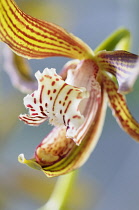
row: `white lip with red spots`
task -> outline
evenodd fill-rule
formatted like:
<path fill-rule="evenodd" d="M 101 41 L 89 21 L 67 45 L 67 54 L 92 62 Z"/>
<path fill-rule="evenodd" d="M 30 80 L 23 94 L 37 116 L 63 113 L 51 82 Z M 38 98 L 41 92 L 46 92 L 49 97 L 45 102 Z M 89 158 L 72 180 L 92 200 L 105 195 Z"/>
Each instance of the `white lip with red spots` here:
<path fill-rule="evenodd" d="M 57 126 L 59 126 L 63 124 L 66 126 L 67 130 L 66 136 L 71 138 L 73 137 L 76 130 L 83 124 L 84 120 L 84 116 L 80 113 L 79 109 L 79 105 L 82 100 L 82 99 L 87 98 L 89 97 L 89 93 L 87 92 L 85 88 L 80 88 L 72 86 L 66 83 L 62 79 L 58 74 L 57 76 L 55 69 L 50 69 L 46 68 L 41 74 L 39 70 L 35 75 L 38 81 L 38 90 L 34 91 L 32 94 L 28 95 L 24 98 L 24 104 L 26 108 L 29 108 L 29 114 L 21 115 L 18 117 L 26 123 L 32 125 L 38 125 L 45 121 L 47 119 L 49 119 L 50 124 Z"/>

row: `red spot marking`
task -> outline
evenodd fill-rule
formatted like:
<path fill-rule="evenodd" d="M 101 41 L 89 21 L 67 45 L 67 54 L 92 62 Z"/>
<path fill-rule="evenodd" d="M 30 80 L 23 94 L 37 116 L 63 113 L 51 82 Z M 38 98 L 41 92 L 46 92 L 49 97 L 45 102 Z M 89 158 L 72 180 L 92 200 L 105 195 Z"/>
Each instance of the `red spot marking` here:
<path fill-rule="evenodd" d="M 56 82 L 54 81 L 50 84 L 53 86 L 54 86 Z"/>
<path fill-rule="evenodd" d="M 37 118 L 44 119 L 42 116 L 37 116 Z"/>
<path fill-rule="evenodd" d="M 31 115 L 35 116 L 33 115 L 38 115 L 38 113 L 34 113 Z"/>
<path fill-rule="evenodd" d="M 43 111 L 43 107 L 41 106 L 40 105 L 40 110 Z"/>
<path fill-rule="evenodd" d="M 65 113 L 66 113 L 71 103 L 71 102 L 70 100 L 64 112 Z"/>
<path fill-rule="evenodd" d="M 63 120 L 65 126 L 66 124 L 65 119 L 65 115 L 63 115 Z"/>
<path fill-rule="evenodd" d="M 56 93 L 56 89 L 55 90 L 54 88 L 53 93 Z"/>
<path fill-rule="evenodd" d="M 26 104 L 26 107 L 31 108 L 33 108 L 33 105 L 32 107 L 29 103 L 27 106 Z"/>
<path fill-rule="evenodd" d="M 45 107 L 49 106 L 47 105 L 49 104 L 45 103 Z"/>
<path fill-rule="evenodd" d="M 67 95 L 69 95 L 73 89 L 70 89 L 67 93 Z"/>
<path fill-rule="evenodd" d="M 54 111 L 55 104 L 57 99 L 59 95 L 62 90 L 62 88 L 63 90 L 65 86 L 67 86 L 66 82 L 60 89 L 58 92 L 56 97 L 55 98 L 53 105 L 53 109 L 52 110 Z"/>
<path fill-rule="evenodd" d="M 46 117 L 48 116 L 43 112 L 40 113 Z"/>
<path fill-rule="evenodd" d="M 70 119 L 68 119 L 67 123 L 69 126 Z"/>
<path fill-rule="evenodd" d="M 60 114 L 62 114 L 62 110 L 60 110 Z"/>
<path fill-rule="evenodd" d="M 47 78 L 52 79 L 52 77 L 48 75 L 43 75 Z"/>
<path fill-rule="evenodd" d="M 82 99 L 81 92 L 79 92 L 77 96 L 77 99 Z"/>
<path fill-rule="evenodd" d="M 49 95 L 51 91 L 49 89 L 47 93 Z"/>
<path fill-rule="evenodd" d="M 50 100 L 52 100 L 52 97 L 50 97 Z"/>
<path fill-rule="evenodd" d="M 68 96 L 66 96 L 65 99 L 66 101 L 68 98 Z"/>
<path fill-rule="evenodd" d="M 40 103 L 42 103 L 42 95 L 44 87 L 44 86 L 43 84 L 41 89 L 40 96 Z"/>
<path fill-rule="evenodd" d="M 59 81 L 58 77 L 57 79 L 56 77 L 56 81 Z"/>
<path fill-rule="evenodd" d="M 43 76 L 40 80 L 41 83 L 44 79 L 44 78 Z"/>
<path fill-rule="evenodd" d="M 36 104 L 36 98 L 34 98 L 34 104 Z"/>
<path fill-rule="evenodd" d="M 31 109 L 31 111 L 37 111 L 35 109 Z"/>
<path fill-rule="evenodd" d="M 63 106 L 65 106 L 65 102 L 64 101 Z"/>
<path fill-rule="evenodd" d="M 81 117 L 77 115 L 75 115 L 72 117 L 73 119 L 76 118 L 80 119 Z"/>
<path fill-rule="evenodd" d="M 47 116 L 44 112 L 44 110 L 42 106 L 40 106 L 41 114 L 45 116 L 46 118 Z"/>
<path fill-rule="evenodd" d="M 31 96 L 34 97 L 34 93 L 32 93 Z"/>
<path fill-rule="evenodd" d="M 61 104 L 61 101 L 59 101 L 59 104 Z"/>

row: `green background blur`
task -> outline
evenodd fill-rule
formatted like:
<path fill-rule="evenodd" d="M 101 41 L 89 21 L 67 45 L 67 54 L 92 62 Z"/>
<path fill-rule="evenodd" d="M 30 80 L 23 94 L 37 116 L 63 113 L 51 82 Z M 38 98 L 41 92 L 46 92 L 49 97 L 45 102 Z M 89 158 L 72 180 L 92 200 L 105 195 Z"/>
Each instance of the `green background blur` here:
<path fill-rule="evenodd" d="M 71 209 L 80 210 L 139 210 L 139 145 L 120 129 L 108 108 L 106 120 L 102 135 L 96 148 L 87 162 L 79 171 L 79 175 L 76 181 L 71 195 L 69 201 L 65 210 Z M 3 70 L 2 63 L 2 58 L 0 55 L 0 210 L 34 210 L 43 205 L 49 198 L 57 178 L 48 178 L 40 172 L 27 167 L 18 163 L 17 158 L 20 153 L 24 153 L 27 158 L 32 157 L 36 147 L 52 128 L 45 123 L 37 128 L 30 127 L 26 125 L 18 120 L 18 115 L 25 112 L 22 100 L 25 95 L 13 88 L 7 75 Z M 139 46 L 139 0 L 133 0 L 70 0 L 16 0 L 19 6 L 27 13 L 34 16 L 60 25 L 83 40 L 94 49 L 98 44 L 112 32 L 121 26 L 125 26 L 132 32 L 133 38 L 131 52 L 138 54 Z M 31 60 L 30 63 L 34 73 L 38 70 L 42 70 L 46 67 L 54 67 L 59 71 L 68 59 L 64 58 L 48 58 L 41 60 Z M 130 108 L 135 118 L 139 120 L 139 81 L 137 81 L 133 92 L 127 96 L 127 100 Z M 2 52 L 3 44 L 0 44 L 0 49 Z"/>

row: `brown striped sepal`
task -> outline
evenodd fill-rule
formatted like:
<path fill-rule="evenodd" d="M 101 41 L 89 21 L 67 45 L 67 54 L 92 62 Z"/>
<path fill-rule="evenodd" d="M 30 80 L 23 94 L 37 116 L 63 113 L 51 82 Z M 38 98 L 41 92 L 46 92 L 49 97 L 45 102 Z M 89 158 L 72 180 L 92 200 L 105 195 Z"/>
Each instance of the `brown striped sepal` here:
<path fill-rule="evenodd" d="M 37 88 L 37 83 L 35 79 L 33 77 L 31 73 L 31 70 L 28 63 L 26 59 L 17 55 L 11 51 L 9 47 L 5 45 L 3 52 L 3 59 L 4 69 L 7 73 L 8 74 L 13 86 L 19 89 L 21 92 L 25 93 L 29 93 L 33 91 Z"/>
<path fill-rule="evenodd" d="M 88 58 L 92 57 L 92 50 L 81 40 L 73 35 L 68 33 L 61 27 L 51 23 L 37 19 L 26 14 L 20 10 L 13 0 L 0 0 L 0 40 L 8 44 L 11 49 L 18 54 L 24 57 L 29 58 L 41 58 L 53 56 L 64 56 L 72 58 L 81 59 Z"/>
<path fill-rule="evenodd" d="M 64 127 L 60 127 L 54 128 L 54 130 L 45 138 L 41 144 L 37 147 L 34 159 L 27 160 L 25 159 L 23 154 L 19 155 L 18 159 L 20 163 L 26 164 L 30 167 L 39 170 L 43 171 L 48 177 L 52 177 L 57 176 L 68 173 L 82 166 L 87 160 L 94 149 L 97 143 L 100 136 L 102 130 L 105 117 L 106 110 L 107 104 L 107 98 L 105 93 L 103 90 L 101 97 L 101 102 L 99 105 L 97 113 L 94 120 L 90 125 L 87 133 L 84 137 L 81 144 L 78 146 L 76 146 L 72 139 L 67 139 L 65 133 L 66 133 L 66 129 Z"/>
<path fill-rule="evenodd" d="M 116 85 L 108 76 L 104 76 L 104 86 L 106 90 L 108 96 L 109 102 L 109 104 L 112 110 L 114 116 L 119 123 L 123 130 L 127 133 L 134 139 L 137 141 L 139 141 L 139 123 L 134 119 L 129 110 L 127 106 L 125 98 L 122 94 L 118 93 L 118 89 Z"/>
<path fill-rule="evenodd" d="M 82 99 L 87 98 L 89 97 L 89 93 L 87 92 L 85 88 L 77 88 L 67 84 L 67 83 L 63 81 L 61 77 L 57 75 L 55 69 L 50 69 L 46 68 L 41 74 L 39 70 L 35 75 L 38 81 L 38 90 L 34 91 L 32 94 L 28 95 L 24 98 L 24 104 L 28 109 L 29 107 L 29 115 L 20 115 L 19 118 L 29 125 L 38 125 L 45 121 L 45 120 L 49 118 L 50 125 L 51 124 L 57 126 L 64 124 L 67 130 L 66 135 L 69 139 L 69 137 L 74 138 L 77 129 L 82 125 L 84 121 L 84 117 L 80 112 L 78 107 Z"/>
<path fill-rule="evenodd" d="M 136 55 L 126 51 L 118 50 L 116 51 L 103 51 L 99 52 L 96 56 L 98 62 L 99 68 L 100 66 L 101 71 L 106 71 L 110 73 L 115 76 L 118 82 L 119 87 L 118 90 L 120 92 L 125 93 L 129 92 L 132 88 L 137 77 L 139 72 L 139 56 Z"/>

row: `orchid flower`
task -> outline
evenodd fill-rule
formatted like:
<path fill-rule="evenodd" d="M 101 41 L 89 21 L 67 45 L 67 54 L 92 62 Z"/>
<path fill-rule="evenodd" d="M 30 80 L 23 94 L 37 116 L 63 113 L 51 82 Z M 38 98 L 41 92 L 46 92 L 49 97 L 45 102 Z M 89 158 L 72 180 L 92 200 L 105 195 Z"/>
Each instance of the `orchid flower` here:
<path fill-rule="evenodd" d="M 103 126 L 106 110 L 108 103 L 112 111 L 114 116 L 122 129 L 138 142 L 139 140 L 139 123 L 134 119 L 129 110 L 126 103 L 125 94 L 130 92 L 138 75 L 139 66 L 138 61 L 139 57 L 127 51 L 129 43 L 128 43 L 130 34 L 126 29 L 122 29 L 115 33 L 108 39 L 104 42 L 94 51 L 80 39 L 65 30 L 61 27 L 51 23 L 37 19 L 26 14 L 20 10 L 13 0 L 0 0 L 0 40 L 4 42 L 19 56 L 30 59 L 39 59 L 52 56 L 64 56 L 74 59 L 65 64 L 59 76 L 54 68 L 50 69 L 46 68 L 42 71 L 37 71 L 35 75 L 38 82 L 38 88 L 24 98 L 24 104 L 30 113 L 18 116 L 21 120 L 30 125 L 35 126 L 39 125 L 48 119 L 50 124 L 57 126 L 44 139 L 37 147 L 33 158 L 29 160 L 25 159 L 23 153 L 19 157 L 19 161 L 28 165 L 33 168 L 43 171 L 48 177 L 56 176 L 67 173 L 83 165 L 94 149 L 100 136 Z M 121 45 L 124 50 L 120 50 Z"/>

